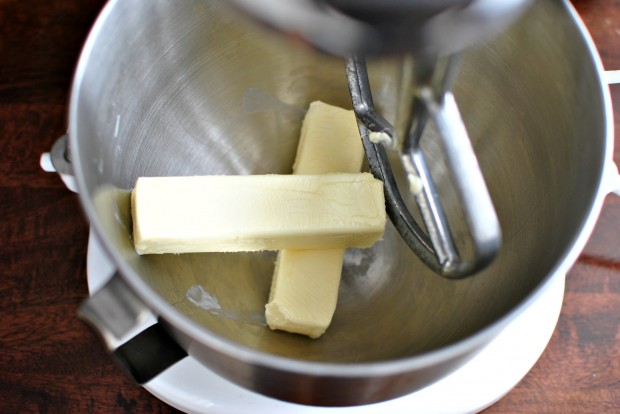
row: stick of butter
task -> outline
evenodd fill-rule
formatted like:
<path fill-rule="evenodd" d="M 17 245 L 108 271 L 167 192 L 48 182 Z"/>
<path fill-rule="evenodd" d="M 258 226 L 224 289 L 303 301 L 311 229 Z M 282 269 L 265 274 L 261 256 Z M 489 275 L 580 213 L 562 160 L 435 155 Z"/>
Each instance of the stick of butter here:
<path fill-rule="evenodd" d="M 317 338 L 323 334 L 331 322 L 336 307 L 345 249 L 303 250 L 288 249 L 279 251 L 265 314 L 267 323 L 270 328 L 306 335 L 312 338 Z M 312 102 L 303 122 L 297 154 L 293 170 L 294 174 L 321 174 L 339 172 L 353 173 L 360 171 L 365 156 L 354 112 L 320 102 Z"/>
<path fill-rule="evenodd" d="M 382 182 L 367 174 L 351 174 L 299 175 L 262 175 L 163 177 L 142 177 L 137 180 L 132 196 L 133 242 L 135 250 L 140 254 L 279 250 L 287 248 L 304 249 L 358 247 L 369 247 L 382 237 L 386 219 Z"/>

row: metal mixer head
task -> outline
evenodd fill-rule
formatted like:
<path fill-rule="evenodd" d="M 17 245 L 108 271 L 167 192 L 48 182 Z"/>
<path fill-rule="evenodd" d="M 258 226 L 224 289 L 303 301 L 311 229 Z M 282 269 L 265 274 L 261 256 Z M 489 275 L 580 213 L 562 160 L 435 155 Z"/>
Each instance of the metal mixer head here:
<path fill-rule="evenodd" d="M 231 0 L 255 17 L 283 32 L 305 40 L 315 48 L 340 56 L 357 55 L 371 56 L 400 53 L 447 55 L 457 53 L 474 44 L 500 33 L 514 21 L 532 0 L 314 0 Z"/>
<path fill-rule="evenodd" d="M 530 0 L 265 0 L 233 0 L 238 6 L 269 25 L 297 39 L 303 39 L 315 49 L 345 57 L 348 84 L 371 171 L 385 183 L 386 207 L 391 220 L 405 241 L 427 266 L 445 277 L 458 278 L 474 274 L 486 267 L 498 253 L 501 243 L 501 231 L 498 219 L 467 132 L 451 89 L 457 71 L 459 54 L 467 48 L 490 38 L 506 29 L 529 4 Z M 434 123 L 470 235 L 473 254 L 468 258 L 463 258 L 457 249 L 451 229 L 420 144 L 423 134 L 429 121 Z M 374 107 L 365 60 L 366 56 L 382 56 L 396 54 L 406 55 L 402 83 L 404 99 L 400 99 L 400 113 L 405 114 L 398 126 L 398 132 Z M 401 195 L 386 150 L 398 151 L 409 185 L 409 190 L 415 199 L 425 230 L 414 219 Z M 407 61 L 415 63 L 407 70 Z"/>

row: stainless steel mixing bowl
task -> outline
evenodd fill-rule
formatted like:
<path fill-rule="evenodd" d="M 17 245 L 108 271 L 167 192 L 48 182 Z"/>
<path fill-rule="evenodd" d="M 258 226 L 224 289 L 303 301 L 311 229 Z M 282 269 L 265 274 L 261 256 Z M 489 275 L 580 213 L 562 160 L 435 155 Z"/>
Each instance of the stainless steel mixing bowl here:
<path fill-rule="evenodd" d="M 497 260 L 481 274 L 462 280 L 448 280 L 431 273 L 412 253 L 389 224 L 384 239 L 371 249 L 347 251 L 336 313 L 328 332 L 318 340 L 269 330 L 262 319 L 274 265 L 275 253 L 205 254 L 138 256 L 132 248 L 128 193 L 138 176 L 169 175 L 290 173 L 304 110 L 315 99 L 350 108 L 343 60 L 317 54 L 244 19 L 221 2 L 198 0 L 111 0 L 99 18 L 82 53 L 72 91 L 70 117 L 71 154 L 83 206 L 93 228 L 119 270 L 120 291 L 137 295 L 137 320 L 148 308 L 179 345 L 207 366 L 235 383 L 269 396 L 305 404 L 340 405 L 369 403 L 396 397 L 425 386 L 455 370 L 494 338 L 511 319 L 529 306 L 553 275 L 568 271 L 592 230 L 606 192 L 601 183 L 611 162 L 613 139 L 608 91 L 601 78 L 601 65 L 587 34 L 567 1 L 537 1 L 516 25 L 493 42 L 467 52 L 454 90 L 503 228 L 503 245 Z M 370 75 L 377 107 L 390 119 L 395 118 L 400 60 L 370 61 Z M 425 146 L 440 188 L 444 171 L 430 131 Z M 119 337 L 132 325 L 118 315 L 110 317 Z M 112 348 L 116 346 L 104 321 L 100 327 Z M 450 205 L 450 188 L 445 188 L 446 205 Z"/>

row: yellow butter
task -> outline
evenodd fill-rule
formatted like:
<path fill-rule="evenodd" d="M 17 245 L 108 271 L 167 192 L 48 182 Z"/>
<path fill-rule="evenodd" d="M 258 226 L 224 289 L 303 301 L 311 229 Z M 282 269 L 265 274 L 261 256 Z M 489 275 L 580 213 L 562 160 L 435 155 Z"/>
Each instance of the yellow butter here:
<path fill-rule="evenodd" d="M 305 249 L 359 247 L 368 247 L 381 238 L 385 227 L 385 214 L 382 183 L 368 174 L 212 176 L 176 177 L 143 177 L 138 179 L 132 193 L 133 240 L 136 251 L 140 254 L 280 250 L 286 248 Z"/>
<path fill-rule="evenodd" d="M 289 248 L 278 253 L 270 294 L 265 313 L 269 328 L 307 335 L 312 338 L 317 338 L 322 335 L 330 324 L 336 307 L 345 249 L 295 250 Z M 293 170 L 294 174 L 321 174 L 337 172 L 353 173 L 360 171 L 364 157 L 364 153 L 354 112 L 320 102 L 313 102 L 310 106 L 303 123 L 297 154 Z"/>
<path fill-rule="evenodd" d="M 331 249 L 301 250 L 287 249 L 279 252 L 269 301 L 266 307 L 266 320 L 270 328 L 306 335 L 312 338 L 317 338 L 325 332 L 331 321 L 336 307 L 344 254 L 344 249 Z"/>
<path fill-rule="evenodd" d="M 356 118 L 352 110 L 348 110 L 319 101 L 315 101 L 310 105 L 303 122 L 298 145 L 296 158 L 293 167 L 293 174 L 357 173 L 360 171 L 365 157 L 364 151 L 357 124 Z"/>

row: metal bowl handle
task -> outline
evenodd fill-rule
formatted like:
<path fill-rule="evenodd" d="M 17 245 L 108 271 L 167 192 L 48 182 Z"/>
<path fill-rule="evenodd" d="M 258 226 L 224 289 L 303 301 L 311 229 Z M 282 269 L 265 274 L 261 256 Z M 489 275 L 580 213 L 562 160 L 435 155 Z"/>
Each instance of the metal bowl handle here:
<path fill-rule="evenodd" d="M 144 384 L 158 375 L 188 355 L 186 351 L 169 335 L 162 321 L 159 321 L 149 308 L 135 295 L 119 274 L 115 273 L 107 283 L 82 303 L 78 310 L 78 316 L 87 323 L 98 333 L 118 364 L 122 367 L 133 380 L 139 384 Z"/>

